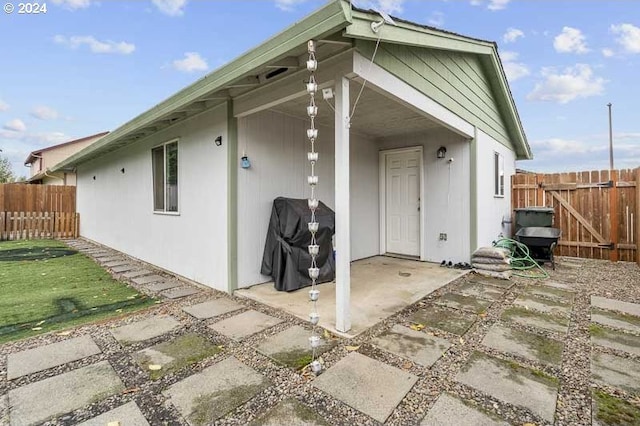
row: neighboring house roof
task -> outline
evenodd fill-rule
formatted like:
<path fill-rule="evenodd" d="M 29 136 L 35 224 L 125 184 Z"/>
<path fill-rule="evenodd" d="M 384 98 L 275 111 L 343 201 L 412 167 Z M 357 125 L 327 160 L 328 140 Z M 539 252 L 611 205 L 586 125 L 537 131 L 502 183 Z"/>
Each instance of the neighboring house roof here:
<path fill-rule="evenodd" d="M 107 131 L 88 136 L 78 139 L 73 140 L 59 144 L 43 148 L 31 152 L 28 156 L 24 163 L 25 166 L 31 164 L 39 158 L 43 152 L 49 151 L 63 147 L 83 142 L 93 138 L 98 138 L 106 135 L 110 132 Z"/>
<path fill-rule="evenodd" d="M 396 26 L 387 26 L 376 35 L 371 30 L 371 23 L 381 19 L 376 12 L 354 8 L 347 0 L 335 0 L 229 63 L 214 71 L 128 122 L 90 146 L 55 166 L 52 170 L 69 169 L 142 139 L 156 132 L 210 108 L 223 104 L 267 82 L 269 73 L 277 69 L 288 69 L 279 76 L 287 76 L 291 57 L 306 53 L 306 42 L 311 39 L 324 40 L 338 44 L 347 42 L 351 48 L 356 39 L 375 41 L 380 37 L 382 42 L 470 53 L 480 55 L 492 82 L 496 88 L 495 96 L 504 109 L 503 116 L 507 124 L 518 158 L 532 158 L 531 150 L 527 141 L 498 53 L 496 43 L 477 39 L 399 19 Z"/>

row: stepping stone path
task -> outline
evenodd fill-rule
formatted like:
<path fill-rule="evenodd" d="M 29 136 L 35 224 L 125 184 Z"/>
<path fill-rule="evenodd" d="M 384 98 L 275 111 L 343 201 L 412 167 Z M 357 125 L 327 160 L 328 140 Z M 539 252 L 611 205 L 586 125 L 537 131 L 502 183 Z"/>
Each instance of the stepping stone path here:
<path fill-rule="evenodd" d="M 382 424 L 418 380 L 416 376 L 355 352 L 353 352 L 339 361 L 314 381 L 314 386 L 373 418 Z"/>
<path fill-rule="evenodd" d="M 468 426 L 508 426 L 508 423 L 499 419 L 490 416 L 464 403 L 460 400 L 445 393 L 438 398 L 435 405 L 429 411 L 427 415 L 421 423 L 420 426 L 440 426 L 445 425 Z"/>
<path fill-rule="evenodd" d="M 268 380 L 254 370 L 232 357 L 224 360 L 171 386 L 168 390 L 163 393 L 185 418 L 190 425 L 198 426 L 209 424 L 243 404 L 270 385 Z"/>
<path fill-rule="evenodd" d="M 329 426 L 329 424 L 316 412 L 294 399 L 287 399 L 278 404 L 263 417 L 252 423 L 252 426 Z"/>
<path fill-rule="evenodd" d="M 466 311 L 478 314 L 485 312 L 492 303 L 491 301 L 479 299 L 475 297 L 462 295 L 451 293 L 447 293 L 436 300 L 436 304 Z"/>
<path fill-rule="evenodd" d="M 137 266 L 133 264 L 129 263 L 122 265 L 111 268 L 111 270 L 115 273 L 121 273 L 134 270 Z"/>
<path fill-rule="evenodd" d="M 504 352 L 521 356 L 527 359 L 545 364 L 560 365 L 562 357 L 563 344 L 543 336 L 510 328 L 498 324 L 494 324 L 489 331 L 481 343 L 488 347 Z"/>
<path fill-rule="evenodd" d="M 91 403 L 116 394 L 124 390 L 124 385 L 115 371 L 106 360 L 98 363 L 62 374 L 9 391 L 10 413 L 12 424 L 31 424 L 43 422 L 57 415 L 66 413 L 83 407 Z"/>
<path fill-rule="evenodd" d="M 250 310 L 221 321 L 209 326 L 213 330 L 222 334 L 235 340 L 240 340 L 246 337 L 281 323 L 283 320 L 252 310 Z"/>
<path fill-rule="evenodd" d="M 244 308 L 243 306 L 227 298 L 221 298 L 186 307 L 183 308 L 183 311 L 198 319 L 208 319 Z"/>
<path fill-rule="evenodd" d="M 67 340 L 8 355 L 7 362 L 8 366 L 7 371 L 7 379 L 10 380 L 23 376 L 85 358 L 89 356 L 98 354 L 102 351 L 93 341 L 90 336 L 84 336 Z"/>
<path fill-rule="evenodd" d="M 471 326 L 476 321 L 476 317 L 470 314 L 464 313 L 457 310 L 447 309 L 440 307 L 431 306 L 417 311 L 411 318 L 412 322 L 430 327 L 439 329 L 457 335 L 463 335 Z"/>
<path fill-rule="evenodd" d="M 94 418 L 79 424 L 78 426 L 105 426 L 118 424 L 122 426 L 148 426 L 149 424 L 143 415 L 138 406 L 135 402 L 130 402 Z"/>
<path fill-rule="evenodd" d="M 557 381 L 553 378 L 547 377 L 540 372 L 535 372 L 527 368 L 519 366 L 514 363 L 509 363 L 487 355 L 476 353 L 469 362 L 456 377 L 459 382 L 477 389 L 508 403 L 525 407 L 549 422 L 553 422 L 557 395 Z"/>
<path fill-rule="evenodd" d="M 591 321 L 598 324 L 628 331 L 638 334 L 640 334 L 640 317 L 605 310 L 597 308 L 592 308 L 591 313 Z"/>
<path fill-rule="evenodd" d="M 498 300 L 502 297 L 504 293 L 504 289 L 498 288 L 500 287 L 495 287 L 481 283 L 468 283 L 460 286 L 455 292 L 467 296 L 471 296 L 492 301 Z"/>
<path fill-rule="evenodd" d="M 373 344 L 389 352 L 427 367 L 432 365 L 451 347 L 451 343 L 447 340 L 434 336 L 430 336 L 423 332 L 413 330 L 409 328 L 399 325 L 394 325 L 390 331 L 372 340 Z"/>
<path fill-rule="evenodd" d="M 566 316 L 571 312 L 571 305 L 549 300 L 534 296 L 521 295 L 514 301 L 514 305 L 522 307 L 526 309 L 532 309 L 540 312 Z"/>
<path fill-rule="evenodd" d="M 145 285 L 144 288 L 151 292 L 159 292 L 170 289 L 174 288 L 179 287 L 183 284 L 175 280 L 169 280 L 171 281 L 166 281 L 158 283 L 148 284 L 150 285 Z"/>
<path fill-rule="evenodd" d="M 634 303 L 625 302 L 613 299 L 606 298 L 597 296 L 591 296 L 591 306 L 607 310 L 620 311 L 620 312 L 638 317 L 640 317 L 640 304 Z"/>
<path fill-rule="evenodd" d="M 529 310 L 521 307 L 511 307 L 504 311 L 501 317 L 504 320 L 520 324 L 525 326 L 529 326 L 560 333 L 565 333 L 568 331 L 569 321 L 566 317 L 562 317 L 544 314 L 533 310 Z"/>
<path fill-rule="evenodd" d="M 158 316 L 113 329 L 111 332 L 116 340 L 125 345 L 142 341 L 157 337 L 169 332 L 179 327 L 181 323 L 169 316 Z"/>
<path fill-rule="evenodd" d="M 172 288 L 161 293 L 162 296 L 168 299 L 177 299 L 193 295 L 199 293 L 199 290 L 193 287 L 182 286 L 178 287 Z"/>
<path fill-rule="evenodd" d="M 257 347 L 258 351 L 273 359 L 280 364 L 299 369 L 307 365 L 311 362 L 312 351 L 309 342 L 310 332 L 299 326 L 295 326 L 268 338 Z M 315 350 L 318 356 L 327 351 L 333 347 L 333 343 L 321 339 L 321 345 Z"/>
<path fill-rule="evenodd" d="M 148 275 L 152 273 L 153 272 L 147 269 L 134 269 L 128 272 L 125 272 L 122 274 L 124 278 L 128 278 L 130 279 L 143 276 Z"/>
<path fill-rule="evenodd" d="M 629 359 L 607 354 L 594 352 L 596 353 L 592 353 L 591 364 L 592 377 L 596 382 L 623 389 L 629 392 L 640 392 L 640 363 Z"/>
<path fill-rule="evenodd" d="M 129 261 L 122 259 L 123 260 L 118 260 L 106 262 L 103 265 L 104 267 L 111 268 L 125 265 L 129 264 Z"/>
<path fill-rule="evenodd" d="M 164 281 L 166 278 L 159 275 L 154 274 L 152 275 L 148 275 L 140 277 L 134 278 L 132 280 L 135 284 L 142 285 L 144 285 Z"/>
<path fill-rule="evenodd" d="M 529 285 L 525 290 L 525 292 L 534 296 L 538 296 L 550 299 L 559 302 L 566 303 L 572 303 L 575 296 L 573 292 L 563 290 L 552 287 L 546 286 L 539 286 Z"/>
<path fill-rule="evenodd" d="M 624 332 L 607 329 L 607 328 L 592 324 L 590 329 L 592 342 L 596 344 L 628 353 L 640 356 L 640 337 Z"/>

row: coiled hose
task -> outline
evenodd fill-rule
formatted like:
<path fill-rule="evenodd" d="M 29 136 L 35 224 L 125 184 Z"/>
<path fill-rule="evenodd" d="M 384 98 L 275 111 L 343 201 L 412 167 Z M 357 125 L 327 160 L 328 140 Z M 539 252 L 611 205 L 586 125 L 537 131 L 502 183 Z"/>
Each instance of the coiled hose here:
<path fill-rule="evenodd" d="M 512 269 L 518 272 L 513 272 L 513 275 L 527 278 L 542 279 L 549 278 L 549 274 L 530 256 L 529 248 L 520 242 L 509 238 L 503 238 L 492 243 L 494 247 L 509 249 L 510 253 L 511 262 L 510 264 Z"/>

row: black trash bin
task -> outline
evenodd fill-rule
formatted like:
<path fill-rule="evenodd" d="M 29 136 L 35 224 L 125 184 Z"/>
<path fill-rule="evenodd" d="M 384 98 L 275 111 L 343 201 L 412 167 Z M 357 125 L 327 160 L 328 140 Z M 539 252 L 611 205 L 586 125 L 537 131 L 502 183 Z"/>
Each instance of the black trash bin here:
<path fill-rule="evenodd" d="M 554 209 L 547 207 L 527 207 L 525 208 L 520 208 L 514 209 L 515 213 L 515 228 L 513 234 L 516 235 L 521 228 L 532 227 L 552 227 L 553 225 Z"/>

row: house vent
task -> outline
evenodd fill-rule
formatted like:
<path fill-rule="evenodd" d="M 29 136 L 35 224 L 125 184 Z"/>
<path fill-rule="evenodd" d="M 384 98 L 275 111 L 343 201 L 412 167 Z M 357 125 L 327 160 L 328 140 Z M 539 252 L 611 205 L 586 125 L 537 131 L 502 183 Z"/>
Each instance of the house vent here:
<path fill-rule="evenodd" d="M 288 71 L 289 68 L 283 67 L 282 67 L 269 72 L 265 75 L 265 79 L 267 79 L 267 80 L 275 77 Z"/>

